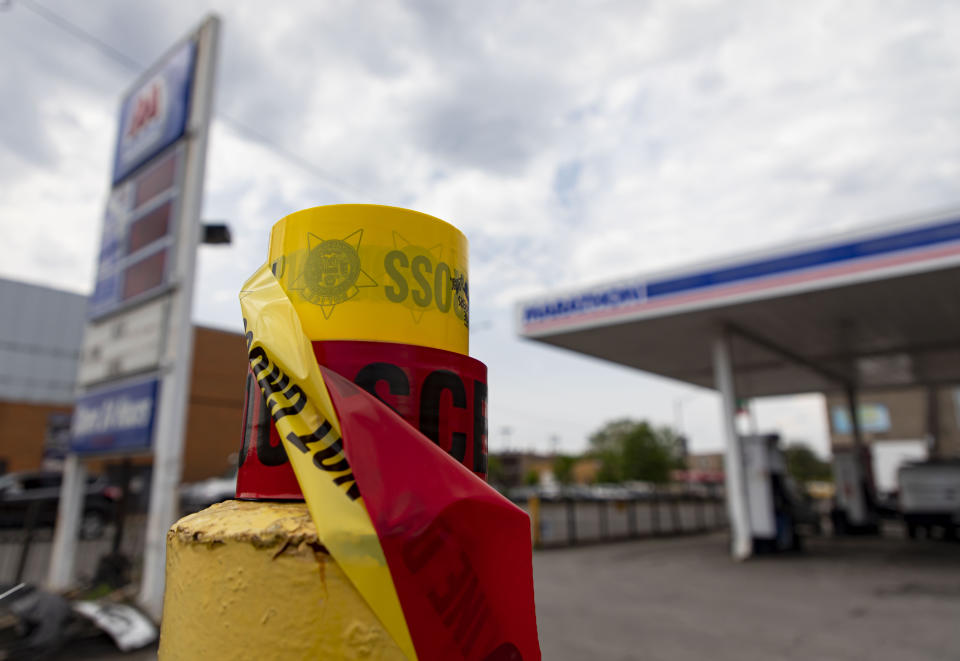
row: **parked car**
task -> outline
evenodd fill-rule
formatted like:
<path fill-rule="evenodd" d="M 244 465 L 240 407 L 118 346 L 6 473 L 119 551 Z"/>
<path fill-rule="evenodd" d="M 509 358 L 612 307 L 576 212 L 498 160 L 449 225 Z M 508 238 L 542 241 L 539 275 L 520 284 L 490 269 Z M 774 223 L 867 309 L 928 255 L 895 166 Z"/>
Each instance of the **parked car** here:
<path fill-rule="evenodd" d="M 42 471 L 38 472 L 17 472 L 0 476 L 0 528 L 24 528 L 32 508 L 35 514 L 34 526 L 39 527 L 52 527 L 56 521 L 62 478 L 61 472 Z M 97 538 L 103 534 L 106 524 L 113 519 L 121 491 L 119 487 L 110 485 L 103 477 L 89 476 L 86 481 L 84 503 L 79 532 L 82 539 Z"/>
<path fill-rule="evenodd" d="M 199 511 L 213 504 L 234 498 L 236 493 L 237 469 L 233 468 L 224 475 L 196 482 L 181 485 L 179 492 L 180 496 L 181 510 L 185 514 Z"/>

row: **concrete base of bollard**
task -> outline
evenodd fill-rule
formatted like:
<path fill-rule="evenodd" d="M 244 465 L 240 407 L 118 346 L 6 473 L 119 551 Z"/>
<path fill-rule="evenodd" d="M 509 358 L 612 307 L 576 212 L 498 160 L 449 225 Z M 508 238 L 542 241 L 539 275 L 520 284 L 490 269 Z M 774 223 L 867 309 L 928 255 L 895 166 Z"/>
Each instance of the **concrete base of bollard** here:
<path fill-rule="evenodd" d="M 181 519 L 167 534 L 166 587 L 159 654 L 160 659 L 176 660 L 251 659 L 363 659 L 373 661 L 404 660 L 402 652 L 317 538 L 315 527 L 304 503 L 227 501 Z"/>

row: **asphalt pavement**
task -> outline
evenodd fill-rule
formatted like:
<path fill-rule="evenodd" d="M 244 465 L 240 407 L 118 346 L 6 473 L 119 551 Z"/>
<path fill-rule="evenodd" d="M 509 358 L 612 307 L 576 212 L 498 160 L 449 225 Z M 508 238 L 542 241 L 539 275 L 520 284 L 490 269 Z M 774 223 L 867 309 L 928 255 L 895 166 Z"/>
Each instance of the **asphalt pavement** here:
<path fill-rule="evenodd" d="M 543 658 L 550 661 L 668 661 L 880 660 L 960 660 L 960 544 L 927 540 L 912 542 L 899 537 L 809 540 L 804 553 L 756 558 L 739 564 L 729 558 L 725 533 L 539 552 L 534 561 L 537 614 Z"/>
<path fill-rule="evenodd" d="M 725 533 L 662 539 L 655 539 L 537 552 L 534 557 L 537 615 L 543 658 L 548 661 L 697 661 L 858 660 L 883 661 L 960 659 L 960 544 L 928 540 L 909 541 L 895 535 L 882 538 L 810 539 L 803 553 L 755 558 L 740 564 L 729 559 Z M 122 655 L 105 636 L 65 649 L 58 659 L 122 659 L 140 661 L 156 658 L 156 647 Z"/>

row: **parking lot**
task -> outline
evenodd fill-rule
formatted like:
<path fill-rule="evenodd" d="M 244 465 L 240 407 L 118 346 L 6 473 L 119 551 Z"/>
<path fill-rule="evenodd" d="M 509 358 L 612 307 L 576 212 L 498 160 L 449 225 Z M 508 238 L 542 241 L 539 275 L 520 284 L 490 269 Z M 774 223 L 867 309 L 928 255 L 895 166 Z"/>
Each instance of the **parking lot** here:
<path fill-rule="evenodd" d="M 809 538 L 804 553 L 754 558 L 743 564 L 729 559 L 726 533 L 658 538 L 539 551 L 534 556 L 538 624 L 543 657 L 547 661 L 611 660 L 738 661 L 792 659 L 870 660 L 959 659 L 960 651 L 960 543 L 904 539 L 900 528 L 893 528 L 882 538 Z M 133 655 L 112 654 L 109 643 L 87 652 L 74 649 L 69 656 L 76 658 L 151 658 L 150 650 Z M 41 538 L 36 550 L 40 556 L 47 554 L 49 541 Z"/>
<path fill-rule="evenodd" d="M 725 533 L 537 552 L 534 562 L 539 631 L 545 661 L 606 660 L 738 661 L 788 659 L 887 660 L 960 658 L 960 544 L 924 540 L 908 542 L 895 531 L 885 538 L 810 539 L 805 554 L 756 558 L 740 564 L 729 560 Z"/>

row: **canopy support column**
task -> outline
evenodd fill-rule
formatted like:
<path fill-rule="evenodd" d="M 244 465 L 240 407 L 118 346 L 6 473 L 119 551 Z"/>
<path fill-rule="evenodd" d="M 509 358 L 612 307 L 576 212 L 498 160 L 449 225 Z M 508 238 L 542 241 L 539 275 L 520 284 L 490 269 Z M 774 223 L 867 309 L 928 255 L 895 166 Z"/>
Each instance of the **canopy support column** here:
<path fill-rule="evenodd" d="M 852 452 L 855 469 L 857 495 L 848 502 L 846 514 L 853 525 L 867 530 L 875 531 L 877 523 L 877 516 L 876 497 L 871 460 L 871 455 L 867 450 L 864 442 L 862 425 L 858 413 L 859 405 L 857 388 L 849 384 L 846 389 L 847 404 L 851 422 Z"/>
<path fill-rule="evenodd" d="M 851 422 L 851 427 L 852 445 L 858 457 L 862 451 L 863 444 L 863 440 L 861 424 L 858 413 L 858 400 L 857 389 L 849 384 L 845 390 L 849 415 Z"/>
<path fill-rule="evenodd" d="M 736 426 L 736 396 L 734 386 L 734 376 L 732 364 L 730 336 L 725 328 L 718 332 L 713 344 L 713 357 L 715 385 L 721 396 L 723 426 L 726 445 L 725 456 L 725 478 L 731 534 L 731 553 L 736 560 L 748 559 L 752 551 L 752 541 L 749 522 L 741 444 Z"/>

